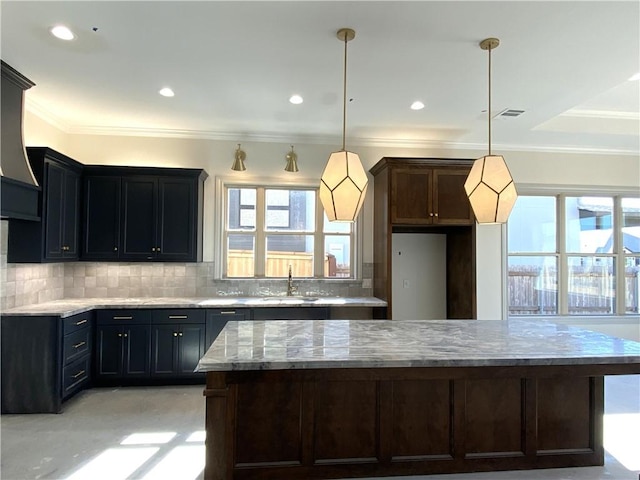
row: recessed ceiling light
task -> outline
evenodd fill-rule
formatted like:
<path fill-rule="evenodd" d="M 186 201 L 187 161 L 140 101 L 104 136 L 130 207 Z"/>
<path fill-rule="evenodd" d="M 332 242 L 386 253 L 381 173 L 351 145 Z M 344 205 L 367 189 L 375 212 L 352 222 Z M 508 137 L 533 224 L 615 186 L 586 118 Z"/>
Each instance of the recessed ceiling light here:
<path fill-rule="evenodd" d="M 50 29 L 51 34 L 60 39 L 69 41 L 74 39 L 75 37 L 74 33 L 67 27 L 63 25 L 56 25 Z"/>
<path fill-rule="evenodd" d="M 411 104 L 410 108 L 413 110 L 420 110 L 424 108 L 425 106 L 423 102 L 419 101 L 415 101 Z"/>
<path fill-rule="evenodd" d="M 629 78 L 629 81 L 635 81 L 640 80 L 640 72 L 636 73 L 636 74 Z"/>
<path fill-rule="evenodd" d="M 299 104 L 303 103 L 303 99 L 300 95 L 294 94 L 296 95 L 292 95 L 289 100 L 291 104 Z"/>
<path fill-rule="evenodd" d="M 165 87 L 160 90 L 159 89 L 159 94 L 166 97 L 172 97 L 175 95 L 173 90 L 172 89 L 168 87 Z"/>

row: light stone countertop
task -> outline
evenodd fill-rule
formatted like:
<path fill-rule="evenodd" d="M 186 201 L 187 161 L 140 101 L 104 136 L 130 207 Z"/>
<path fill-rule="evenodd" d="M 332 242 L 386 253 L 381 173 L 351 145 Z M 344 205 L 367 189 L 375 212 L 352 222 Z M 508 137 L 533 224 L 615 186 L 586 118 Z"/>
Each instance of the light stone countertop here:
<path fill-rule="evenodd" d="M 323 297 L 274 296 L 270 297 L 227 297 L 193 298 L 172 297 L 168 298 L 97 298 L 65 299 L 13 308 L 3 311 L 1 315 L 10 316 L 56 316 L 67 317 L 94 309 L 127 309 L 150 308 L 240 308 L 271 307 L 387 307 L 387 302 L 374 297 Z"/>
<path fill-rule="evenodd" d="M 270 370 L 330 368 L 434 367 L 610 364 L 635 364 L 640 374 L 640 343 L 542 320 L 518 320 L 505 321 L 495 320 L 371 320 L 261 321 L 229 322 L 200 361 L 196 371 Z"/>

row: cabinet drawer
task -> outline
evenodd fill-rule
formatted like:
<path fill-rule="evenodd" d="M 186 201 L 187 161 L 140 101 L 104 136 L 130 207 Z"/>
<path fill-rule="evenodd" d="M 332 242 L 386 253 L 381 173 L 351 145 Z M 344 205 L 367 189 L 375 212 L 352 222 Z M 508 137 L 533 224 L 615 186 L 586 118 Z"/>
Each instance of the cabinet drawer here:
<path fill-rule="evenodd" d="M 74 392 L 77 389 L 90 378 L 90 354 L 83 357 L 65 367 L 63 371 L 63 398 Z"/>
<path fill-rule="evenodd" d="M 154 324 L 171 324 L 194 323 L 205 324 L 205 310 L 201 309 L 159 309 L 157 310 L 153 310 L 152 320 Z"/>
<path fill-rule="evenodd" d="M 107 324 L 111 325 L 118 324 L 150 324 L 151 314 L 150 310 L 136 309 L 118 309 L 116 310 L 102 310 L 97 312 L 97 321 L 98 325 L 103 325 Z"/>
<path fill-rule="evenodd" d="M 93 317 L 93 312 L 85 312 L 85 313 L 74 315 L 63 319 L 63 334 L 66 335 L 76 331 L 90 326 L 91 321 Z"/>
<path fill-rule="evenodd" d="M 65 366 L 71 363 L 78 358 L 91 351 L 91 328 L 84 328 L 69 334 L 64 337 L 63 356 Z"/>

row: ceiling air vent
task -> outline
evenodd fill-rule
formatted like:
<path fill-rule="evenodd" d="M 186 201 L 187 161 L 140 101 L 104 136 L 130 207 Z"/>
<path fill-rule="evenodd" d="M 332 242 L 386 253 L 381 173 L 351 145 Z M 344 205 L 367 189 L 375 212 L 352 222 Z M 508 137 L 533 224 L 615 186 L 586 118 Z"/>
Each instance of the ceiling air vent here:
<path fill-rule="evenodd" d="M 505 109 L 493 117 L 496 119 L 503 118 L 501 119 L 513 118 L 517 117 L 521 115 L 525 112 L 524 110 L 510 109 Z"/>

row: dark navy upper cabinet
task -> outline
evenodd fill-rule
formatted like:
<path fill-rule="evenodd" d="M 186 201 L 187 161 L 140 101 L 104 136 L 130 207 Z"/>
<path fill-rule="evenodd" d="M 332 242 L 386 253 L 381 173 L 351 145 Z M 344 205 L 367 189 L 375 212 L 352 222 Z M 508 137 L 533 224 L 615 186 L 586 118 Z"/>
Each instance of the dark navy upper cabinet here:
<path fill-rule="evenodd" d="M 121 178 L 118 176 L 86 175 L 84 179 L 84 199 L 82 249 L 82 258 L 89 260 L 110 260 L 119 258 L 120 242 Z"/>
<path fill-rule="evenodd" d="M 204 194 L 204 182 L 208 175 L 201 169 L 176 169 L 160 168 L 95 166 L 87 168 L 85 179 L 85 203 L 82 260 L 168 261 L 194 262 L 202 260 L 202 218 Z"/>
<path fill-rule="evenodd" d="M 39 223 L 11 218 L 10 223 L 8 245 L 8 262 L 44 262 L 77 260 L 79 256 L 78 242 L 80 227 L 79 201 L 81 192 L 80 182 L 83 166 L 74 160 L 52 149 L 45 147 L 27 147 L 28 158 L 35 177 L 42 189 L 39 196 Z"/>

